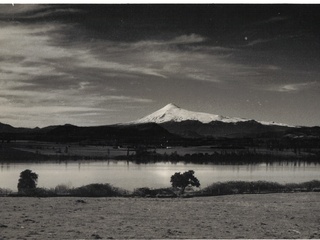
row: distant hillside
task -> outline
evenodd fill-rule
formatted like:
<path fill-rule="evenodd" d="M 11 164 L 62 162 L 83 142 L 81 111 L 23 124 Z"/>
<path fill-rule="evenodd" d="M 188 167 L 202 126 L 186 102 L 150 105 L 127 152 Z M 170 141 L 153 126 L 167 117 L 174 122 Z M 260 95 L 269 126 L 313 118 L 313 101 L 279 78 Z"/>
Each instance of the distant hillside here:
<path fill-rule="evenodd" d="M 66 141 L 64 142 L 84 141 L 88 140 L 95 141 L 107 141 L 111 144 L 128 142 L 131 143 L 142 143 L 140 144 L 164 142 L 178 138 L 160 126 L 156 124 L 148 123 L 150 124 L 144 124 L 132 126 L 114 125 L 107 126 L 89 127 L 80 127 L 69 125 L 59 126 L 49 131 L 45 134 L 40 136 L 43 140 L 52 141 Z"/>
<path fill-rule="evenodd" d="M 16 128 L 8 124 L 0 123 L 0 133 L 15 133 L 28 132 L 32 131 L 32 129 L 26 128 Z"/>
<path fill-rule="evenodd" d="M 0 123 L 0 132 L 11 132 L 15 131 L 15 128 L 10 125 L 6 124 Z"/>
<path fill-rule="evenodd" d="M 21 140 L 34 140 L 39 141 L 62 142 L 81 142 L 85 141 L 90 142 L 101 142 L 112 145 L 117 144 L 163 144 L 170 142 L 176 141 L 181 138 L 171 133 L 170 133 L 162 127 L 153 123 L 149 123 L 145 124 L 141 124 L 129 126 L 130 125 L 112 125 L 106 126 L 84 127 L 80 127 L 68 124 L 65 125 L 51 126 L 40 129 L 21 129 L 15 128 L 9 125 L 0 130 L 0 137 L 2 141 Z"/>
<path fill-rule="evenodd" d="M 202 123 L 198 121 L 190 121 L 176 122 L 169 122 L 163 123 L 160 125 L 169 131 L 169 132 L 185 137 L 189 138 L 218 137 L 237 138 L 242 137 L 256 137 L 260 134 L 264 133 L 271 132 L 279 136 L 279 132 L 283 134 L 289 129 L 289 127 L 274 125 L 263 125 L 253 120 L 251 121 L 232 123 L 226 123 L 218 121 L 207 123 Z"/>
<path fill-rule="evenodd" d="M 173 104 L 168 104 L 163 108 L 136 121 L 121 124 L 89 127 L 81 127 L 69 124 L 45 127 L 43 128 L 16 128 L 7 124 L 0 123 L 0 140 L 8 142 L 15 140 L 28 140 L 58 142 L 85 142 L 95 144 L 119 145 L 123 144 L 142 145 L 194 145 L 215 143 L 217 139 L 224 141 L 223 139 L 241 139 L 236 141 L 238 145 L 244 145 L 248 142 L 259 144 L 262 139 L 265 145 L 270 144 L 267 142 L 278 138 L 278 145 L 288 145 L 300 146 L 302 142 L 304 146 L 311 145 L 317 146 L 320 138 L 320 127 L 296 127 L 279 123 L 258 121 L 254 120 L 239 118 L 226 117 L 219 115 L 204 113 L 194 112 L 183 109 Z M 246 138 L 255 139 L 255 141 L 241 140 Z M 300 141 L 298 145 L 295 141 Z"/>

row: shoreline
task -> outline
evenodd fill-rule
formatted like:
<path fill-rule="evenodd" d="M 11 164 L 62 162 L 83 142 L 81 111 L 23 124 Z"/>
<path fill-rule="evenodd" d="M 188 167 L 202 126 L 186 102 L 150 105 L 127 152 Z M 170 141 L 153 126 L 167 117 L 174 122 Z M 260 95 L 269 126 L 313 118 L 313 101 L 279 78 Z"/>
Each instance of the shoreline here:
<path fill-rule="evenodd" d="M 281 184 L 277 182 L 265 181 L 236 181 L 216 182 L 204 188 L 197 188 L 191 187 L 182 194 L 180 194 L 181 188 L 177 187 L 152 188 L 146 187 L 136 188 L 132 191 L 114 186 L 108 183 L 93 183 L 81 186 L 82 187 L 73 187 L 63 184 L 58 185 L 54 188 L 49 188 L 37 187 L 24 189 L 23 192 L 16 192 L 6 188 L 0 188 L 0 197 L 40 197 L 44 198 L 55 197 L 115 197 L 130 198 L 134 197 L 147 198 L 186 198 L 205 197 L 230 195 L 253 194 L 268 194 L 283 193 L 316 192 L 320 192 L 320 180 L 312 180 L 300 183 L 291 183 Z"/>
<path fill-rule="evenodd" d="M 120 147 L 93 145 L 84 145 L 73 143 L 27 142 L 13 142 L 0 145 L 0 162 L 19 162 L 24 161 L 28 162 L 35 161 L 39 162 L 58 161 L 78 161 L 85 160 L 89 161 L 102 160 L 114 160 L 129 161 L 137 163 L 172 162 L 180 162 L 206 164 L 210 163 L 219 164 L 252 164 L 282 162 L 296 162 L 319 163 L 319 149 L 307 152 L 299 151 L 295 151 L 291 149 L 269 149 L 262 147 L 226 148 L 216 148 L 210 145 L 192 146 L 187 147 L 177 146 L 173 146 L 169 148 L 143 147 L 139 148 L 127 147 Z"/>

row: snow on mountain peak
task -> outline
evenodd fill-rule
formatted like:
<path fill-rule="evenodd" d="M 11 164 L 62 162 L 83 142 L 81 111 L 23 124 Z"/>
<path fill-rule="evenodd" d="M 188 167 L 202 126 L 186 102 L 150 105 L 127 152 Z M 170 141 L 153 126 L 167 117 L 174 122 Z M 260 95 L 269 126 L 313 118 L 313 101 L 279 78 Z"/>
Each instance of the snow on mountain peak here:
<path fill-rule="evenodd" d="M 214 121 L 218 121 L 226 123 L 234 123 L 241 122 L 254 121 L 256 120 L 242 118 L 230 117 L 200 112 L 195 112 L 186 110 L 172 103 L 171 103 L 158 110 L 153 113 L 135 121 L 129 122 L 128 124 L 156 123 L 159 124 L 167 122 L 181 122 L 189 120 L 198 121 L 204 123 L 209 123 Z M 255 121 L 263 125 L 275 125 L 280 126 L 295 127 L 290 125 L 279 123 L 273 122 Z"/>
<path fill-rule="evenodd" d="M 232 122 L 238 122 L 249 121 L 248 119 L 236 118 L 225 117 L 218 115 L 200 112 L 195 112 L 186 110 L 181 108 L 174 104 L 170 103 L 164 107 L 159 110 L 136 121 L 130 123 L 134 123 L 136 124 L 153 122 L 154 123 L 162 123 L 174 121 L 175 122 L 180 122 L 190 120 L 199 121 L 203 123 L 208 123 L 214 121 L 219 121 L 231 123 Z"/>
<path fill-rule="evenodd" d="M 180 109 L 180 107 L 172 103 L 167 104 L 165 107 L 161 108 L 164 110 L 176 109 Z"/>

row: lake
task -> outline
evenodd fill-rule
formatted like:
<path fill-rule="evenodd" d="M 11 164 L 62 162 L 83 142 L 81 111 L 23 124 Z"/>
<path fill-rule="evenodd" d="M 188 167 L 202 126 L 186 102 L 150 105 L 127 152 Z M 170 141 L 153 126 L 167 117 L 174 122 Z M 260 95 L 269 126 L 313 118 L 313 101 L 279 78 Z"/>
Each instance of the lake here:
<path fill-rule="evenodd" d="M 73 187 L 77 187 L 92 183 L 109 183 L 115 186 L 130 190 L 141 187 L 159 188 L 162 187 L 170 187 L 170 177 L 176 172 L 183 172 L 191 169 L 195 171 L 195 176 L 199 179 L 202 188 L 219 181 L 222 182 L 234 180 L 249 181 L 256 181 L 260 180 L 273 181 L 281 183 L 296 183 L 314 180 L 320 180 L 320 164 L 313 164 L 303 163 L 299 164 L 289 163 L 257 164 L 249 165 L 220 165 L 208 164 L 160 163 L 139 164 L 123 161 L 67 161 L 69 162 L 51 163 L 0 163 L 0 188 L 8 188 L 16 191 L 20 172 L 26 169 L 30 169 L 39 175 L 38 183 L 38 187 L 52 188 L 60 184 L 64 184 Z"/>

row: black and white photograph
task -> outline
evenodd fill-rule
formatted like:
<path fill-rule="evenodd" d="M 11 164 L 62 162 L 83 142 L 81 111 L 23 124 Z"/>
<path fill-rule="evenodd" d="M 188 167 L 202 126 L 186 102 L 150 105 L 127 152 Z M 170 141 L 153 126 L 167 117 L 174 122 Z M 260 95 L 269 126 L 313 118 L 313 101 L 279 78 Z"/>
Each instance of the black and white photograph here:
<path fill-rule="evenodd" d="M 0 240 L 11 239 L 312 239 L 320 239 L 320 4 L 314 3 L 124 3 L 0 3 Z"/>

